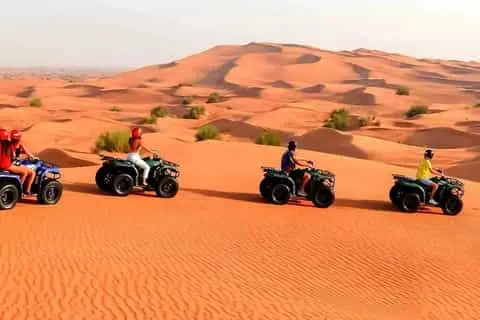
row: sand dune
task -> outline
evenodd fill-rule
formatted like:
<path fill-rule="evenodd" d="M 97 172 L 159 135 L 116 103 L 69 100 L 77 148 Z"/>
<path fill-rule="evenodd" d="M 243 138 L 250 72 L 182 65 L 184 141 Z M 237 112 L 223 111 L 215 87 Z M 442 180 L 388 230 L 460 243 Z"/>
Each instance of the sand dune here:
<path fill-rule="evenodd" d="M 422 129 L 418 130 L 413 134 L 409 136 L 405 143 L 412 145 L 436 148 L 463 148 L 476 146 L 480 144 L 480 136 L 446 127 L 440 127 L 438 128 Z"/>
<path fill-rule="evenodd" d="M 65 194 L 57 207 L 39 206 L 30 201 L 18 204 L 14 211 L 0 213 L 0 261 L 4 271 L 0 276 L 0 319 L 276 319 L 479 319 L 480 281 L 475 275 L 479 264 L 480 185 L 479 168 L 480 155 L 478 129 L 480 109 L 472 107 L 477 103 L 479 63 L 420 59 L 368 49 L 336 52 L 295 44 L 251 43 L 240 46 L 218 46 L 182 59 L 105 77 L 74 78 L 64 75 L 12 73 L 0 80 L 0 128 L 21 128 L 25 145 L 45 160 L 61 165 Z M 93 180 L 101 159 L 91 151 L 97 137 L 106 130 L 131 130 L 157 105 L 165 106 L 171 114 L 150 125 L 142 125 L 145 143 L 167 159 L 181 164 L 180 191 L 177 197 L 169 200 L 136 192 L 126 198 L 117 198 L 98 192 Z M 277 131 L 283 145 L 290 139 L 298 140 L 298 157 L 314 160 L 318 167 L 333 171 L 337 177 L 335 206 L 321 211 L 305 201 L 282 206 L 267 205 L 258 195 L 258 185 L 262 176 L 261 166 L 278 166 L 285 147 L 261 146 L 253 142 L 266 128 Z M 466 179 L 465 209 L 458 217 L 443 217 L 437 209 L 425 208 L 417 215 L 405 215 L 393 209 L 387 197 L 394 172 L 413 176 L 426 146 L 436 148 L 434 166 L 446 169 L 448 174 Z M 332 111 L 341 108 L 349 108 L 352 125 L 346 133 L 321 127 Z M 223 133 L 220 141 L 195 142 L 196 130 L 207 123 L 215 126 Z M 413 104 L 427 104 L 433 112 L 413 119 L 405 119 L 404 113 Z M 199 120 L 179 118 L 192 105 L 205 105 L 207 113 Z M 214 91 L 221 95 L 220 103 L 205 104 L 207 96 Z M 359 117 L 374 117 L 376 122 L 359 129 Z M 395 95 L 397 86 L 410 87 L 410 96 Z M 36 96 L 44 102 L 41 108 L 29 107 L 29 101 Z M 194 97 L 191 105 L 181 104 L 185 96 Z"/>

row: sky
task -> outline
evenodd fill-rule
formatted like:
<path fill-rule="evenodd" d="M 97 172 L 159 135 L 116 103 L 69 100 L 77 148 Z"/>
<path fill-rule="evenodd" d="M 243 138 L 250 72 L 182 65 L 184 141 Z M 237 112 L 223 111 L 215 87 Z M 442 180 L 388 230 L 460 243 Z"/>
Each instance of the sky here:
<path fill-rule="evenodd" d="M 480 61 L 480 1 L 476 0 L 329 0 L 184 0 L 180 1 L 150 0 L 2 0 L 0 12 L 0 67 L 48 67 L 131 68 L 173 61 L 220 44 L 244 44 L 254 41 L 304 44 L 330 50 L 350 50 L 358 48 L 374 49 L 411 55 L 421 58 L 437 58 Z"/>

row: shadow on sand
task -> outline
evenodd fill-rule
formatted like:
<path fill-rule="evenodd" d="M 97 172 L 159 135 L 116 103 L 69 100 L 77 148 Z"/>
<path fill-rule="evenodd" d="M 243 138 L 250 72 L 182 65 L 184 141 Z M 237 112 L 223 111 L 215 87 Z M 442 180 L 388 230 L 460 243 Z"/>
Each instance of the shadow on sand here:
<path fill-rule="evenodd" d="M 180 191 L 184 191 L 208 197 L 226 199 L 257 203 L 266 203 L 261 196 L 257 194 L 247 193 L 242 193 L 232 192 L 213 190 L 209 190 L 193 188 L 181 188 Z"/>
<path fill-rule="evenodd" d="M 368 200 L 356 199 L 358 200 L 351 199 L 347 199 L 337 198 L 333 206 L 348 208 L 357 209 L 363 209 L 377 211 L 383 211 L 404 214 L 410 214 L 401 211 L 388 201 L 380 200 Z M 441 209 L 428 207 L 421 207 L 416 214 L 425 214 L 442 215 Z M 433 209 L 434 211 L 430 211 Z"/>
<path fill-rule="evenodd" d="M 80 193 L 100 196 L 115 197 L 119 197 L 113 194 L 99 190 L 95 184 L 85 183 L 64 183 L 64 190 Z M 140 189 L 134 188 L 130 194 L 131 195 L 139 195 L 149 197 L 156 197 L 155 192 L 144 192 Z"/>

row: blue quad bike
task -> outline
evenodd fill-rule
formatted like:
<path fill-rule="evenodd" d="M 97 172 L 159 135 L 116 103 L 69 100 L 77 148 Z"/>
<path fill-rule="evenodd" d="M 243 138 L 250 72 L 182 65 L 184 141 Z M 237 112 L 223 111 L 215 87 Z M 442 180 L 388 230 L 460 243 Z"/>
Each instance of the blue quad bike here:
<path fill-rule="evenodd" d="M 297 192 L 301 185 L 303 174 L 299 174 L 293 177 L 278 169 L 270 167 L 261 167 L 264 172 L 264 177 L 261 182 L 259 187 L 261 196 L 269 202 L 278 205 L 282 205 L 287 204 L 290 199 L 298 197 Z M 297 169 L 299 171 L 310 174 L 311 178 L 305 187 L 306 199 L 311 201 L 318 208 L 328 208 L 335 202 L 335 174 L 330 171 L 318 169 L 313 167 L 313 162 L 309 161 L 313 168 Z"/>
<path fill-rule="evenodd" d="M 21 160 L 15 160 L 14 164 L 19 165 L 28 166 L 35 170 L 36 176 L 31 189 L 32 194 L 36 195 L 38 203 L 48 205 L 55 205 L 60 199 L 63 192 L 63 185 L 59 180 L 61 176 L 59 167 L 51 163 L 41 160 L 23 159 Z M 13 209 L 22 197 L 24 188 L 21 183 L 19 176 L 10 172 L 0 170 L 0 210 L 6 210 Z"/>

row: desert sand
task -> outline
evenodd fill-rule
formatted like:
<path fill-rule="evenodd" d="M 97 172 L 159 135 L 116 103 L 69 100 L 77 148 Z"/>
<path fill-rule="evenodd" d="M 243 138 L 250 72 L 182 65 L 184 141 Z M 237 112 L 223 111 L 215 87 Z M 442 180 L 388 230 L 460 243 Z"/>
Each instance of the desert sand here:
<path fill-rule="evenodd" d="M 369 50 L 333 52 L 303 46 L 253 43 L 242 46 L 219 46 L 172 63 L 153 66 L 109 76 L 74 79 L 59 75 L 9 74 L 0 80 L 0 127 L 22 129 L 26 146 L 39 156 L 62 166 L 63 197 L 56 206 L 40 206 L 32 202 L 19 203 L 14 210 L 0 212 L 1 319 L 480 319 L 480 279 L 476 273 L 480 266 L 480 201 L 476 196 L 480 190 L 479 108 L 473 107 L 480 97 L 480 63 L 474 62 L 427 60 Z M 146 142 L 160 151 L 160 155 L 181 165 L 180 191 L 174 199 L 159 199 L 150 194 L 136 193 L 121 199 L 98 192 L 93 179 L 101 159 L 91 151 L 98 135 L 106 130 L 127 129 L 138 124 L 155 105 L 165 105 L 176 115 L 188 108 L 180 104 L 183 96 L 192 96 L 194 105 L 204 104 L 207 114 L 197 121 L 175 117 L 159 118 L 156 124 L 144 125 Z M 265 129 L 277 130 L 284 144 L 291 138 L 298 140 L 300 157 L 313 159 L 317 166 L 337 173 L 336 203 L 329 209 L 316 209 L 307 201 L 279 207 L 262 201 L 257 188 L 262 176 L 261 166 L 278 166 L 283 147 L 259 146 L 252 142 Z M 440 209 L 426 208 L 416 215 L 397 212 L 387 200 L 393 172 L 411 175 L 426 146 L 436 149 L 435 165 L 466 182 L 465 210 L 456 217 L 442 216 Z M 332 110 L 344 107 L 351 110 L 352 117 L 374 116 L 380 123 L 343 132 L 321 127 Z M 195 142 L 196 129 L 205 124 L 215 124 L 223 134 L 220 141 Z M 402 114 L 413 104 L 427 104 L 433 112 L 407 120 Z M 219 103 L 205 104 L 207 96 L 215 90 L 223 99 Z M 410 96 L 396 96 L 397 86 L 409 86 Z M 30 99 L 42 98 L 42 108 L 28 107 Z M 119 112 L 109 111 L 118 105 Z"/>

